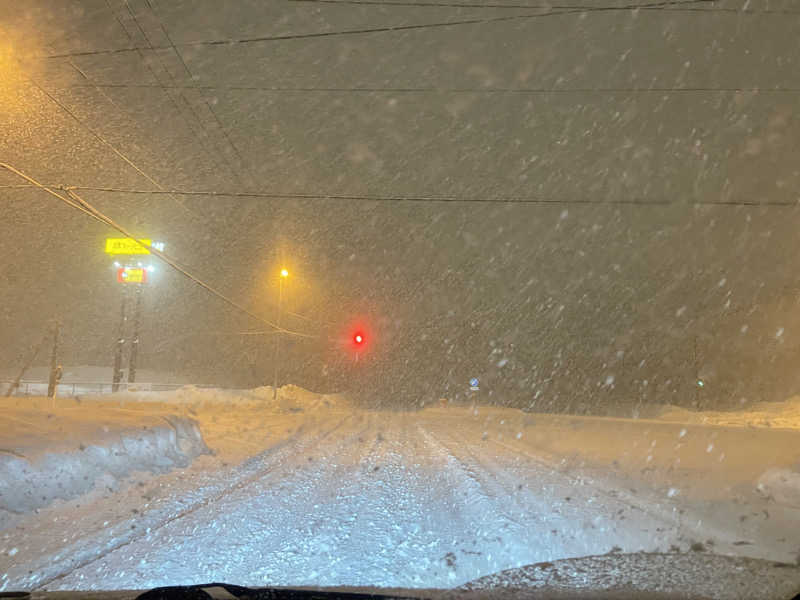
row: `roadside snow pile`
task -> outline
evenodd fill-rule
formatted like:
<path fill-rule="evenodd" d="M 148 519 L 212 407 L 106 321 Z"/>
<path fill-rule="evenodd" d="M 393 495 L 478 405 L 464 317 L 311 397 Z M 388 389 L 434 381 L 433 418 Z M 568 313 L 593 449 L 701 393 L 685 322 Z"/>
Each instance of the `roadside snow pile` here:
<path fill-rule="evenodd" d="M 656 418 L 666 421 L 708 425 L 725 426 L 800 429 L 800 396 L 795 396 L 784 402 L 760 403 L 754 404 L 746 410 L 728 411 L 703 411 L 697 412 L 670 405 L 663 407 Z"/>
<path fill-rule="evenodd" d="M 691 425 L 739 428 L 758 430 L 774 438 L 781 436 L 797 437 L 800 430 L 800 396 L 795 396 L 784 402 L 762 403 L 754 404 L 746 410 L 736 411 L 711 411 L 695 412 L 673 406 L 663 407 L 662 411 L 656 418 L 661 421 Z M 800 508 L 800 463 L 787 461 L 781 464 L 775 462 L 776 455 L 767 454 L 764 447 L 745 445 L 738 446 L 736 450 L 741 451 L 746 448 L 750 458 L 751 467 L 758 466 L 762 469 L 768 465 L 772 465 L 754 478 L 756 492 L 761 496 L 769 499 L 780 505 L 793 508 Z M 800 458 L 800 449 L 795 442 L 787 438 L 783 444 L 788 453 L 794 452 Z M 731 456 L 732 446 L 726 446 L 718 439 L 711 442 L 709 447 L 727 448 L 727 455 Z M 768 433 L 764 429 L 776 430 Z"/>
<path fill-rule="evenodd" d="M 137 471 L 159 473 L 187 466 L 199 455 L 210 453 L 196 421 L 190 418 L 167 413 L 153 414 L 122 409 L 115 405 L 92 403 L 63 399 L 55 403 L 49 398 L 0 398 L 0 512 L 24 513 L 49 505 L 56 499 L 69 500 L 97 488 L 116 488 L 121 479 Z"/>
<path fill-rule="evenodd" d="M 150 427 L 144 430 L 123 432 L 117 441 L 107 445 L 82 445 L 76 452 L 46 453 L 32 461 L 23 456 L 4 453 L 0 454 L 0 509 L 18 513 L 28 512 L 48 505 L 55 499 L 67 500 L 89 492 L 99 483 L 113 488 L 120 479 L 136 471 L 165 472 L 175 468 L 188 466 L 195 457 L 209 452 L 196 424 L 184 417 L 172 417 L 162 426 Z"/>
<path fill-rule="evenodd" d="M 117 393 L 114 398 L 124 401 L 132 400 L 194 406 L 198 408 L 223 405 L 230 406 L 248 406 L 259 404 L 263 409 L 278 413 L 297 412 L 327 408 L 332 409 L 346 408 L 347 403 L 343 396 L 319 394 L 294 385 L 286 385 L 278 389 L 277 399 L 273 399 L 273 388 L 269 386 L 243 390 L 212 388 L 200 388 L 189 384 L 173 391 Z"/>
<path fill-rule="evenodd" d="M 295 385 L 286 385 L 278 389 L 278 399 L 284 401 L 286 407 L 292 407 L 293 411 L 298 408 L 306 410 L 327 409 L 345 409 L 351 406 L 341 395 L 335 394 L 318 394 Z M 271 394 L 271 388 L 258 388 L 269 390 Z"/>
<path fill-rule="evenodd" d="M 796 469 L 774 468 L 767 470 L 759 479 L 757 485 L 757 489 L 763 496 L 768 497 L 780 504 L 796 508 L 800 508 L 800 464 Z"/>

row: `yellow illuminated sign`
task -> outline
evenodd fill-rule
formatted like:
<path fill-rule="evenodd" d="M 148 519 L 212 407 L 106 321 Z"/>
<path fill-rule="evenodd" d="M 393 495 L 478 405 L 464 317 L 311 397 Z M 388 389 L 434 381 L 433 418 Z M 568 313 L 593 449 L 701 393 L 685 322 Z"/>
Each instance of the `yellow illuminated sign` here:
<path fill-rule="evenodd" d="M 150 254 L 149 250 L 138 243 L 134 239 L 128 238 L 106 238 L 105 252 L 109 254 L 116 255 Z M 149 239 L 141 239 L 140 242 L 148 246 L 153 242 Z"/>

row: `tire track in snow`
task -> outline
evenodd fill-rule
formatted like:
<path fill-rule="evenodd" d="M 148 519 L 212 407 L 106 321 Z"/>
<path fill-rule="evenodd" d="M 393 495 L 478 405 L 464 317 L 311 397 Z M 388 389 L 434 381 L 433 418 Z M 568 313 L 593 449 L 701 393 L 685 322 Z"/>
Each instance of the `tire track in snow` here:
<path fill-rule="evenodd" d="M 70 556 L 70 563 L 52 573 L 37 580 L 32 590 L 40 590 L 67 577 L 74 572 L 101 560 L 110 554 L 162 529 L 170 524 L 185 518 L 206 507 L 219 502 L 231 494 L 250 485 L 255 481 L 264 477 L 280 466 L 280 462 L 283 457 L 293 451 L 312 444 L 319 444 L 350 420 L 353 415 L 347 415 L 341 419 L 332 427 L 325 430 L 319 435 L 310 440 L 304 437 L 302 426 L 290 436 L 237 466 L 235 470 L 242 472 L 242 476 L 232 484 L 219 489 L 196 501 L 176 513 L 164 518 L 155 517 L 155 522 L 148 527 L 146 523 L 138 528 L 139 534 L 130 529 L 126 535 L 115 536 L 99 550 L 89 550 L 69 552 L 69 548 L 61 548 L 56 557 L 54 563 L 66 553 Z M 138 523 L 146 519 L 148 515 L 142 515 L 136 519 Z M 257 468 L 257 472 L 246 474 L 251 468 Z M 52 555 L 41 557 L 52 561 Z M 172 502 L 180 502 L 181 498 L 174 498 Z M 265 466 L 261 466 L 265 460 L 270 462 Z"/>
<path fill-rule="evenodd" d="M 496 506 L 480 492 L 479 484 L 451 459 L 446 451 L 419 428 L 415 416 L 399 414 L 393 416 L 385 437 L 360 462 L 380 467 L 376 477 L 366 477 L 351 484 L 352 493 L 364 515 L 360 523 L 352 523 L 348 535 L 373 550 L 358 563 L 360 579 L 348 582 L 369 585 L 402 586 L 434 585 L 438 587 L 450 587 L 496 570 L 498 556 L 507 551 L 497 533 L 505 523 L 498 518 Z"/>
<path fill-rule="evenodd" d="M 646 489 L 647 495 L 632 494 L 622 485 L 614 485 L 613 480 L 605 478 L 571 476 L 557 468 L 557 457 L 550 453 L 544 452 L 537 456 L 495 439 L 491 443 L 523 456 L 529 460 L 556 471 L 580 485 L 588 481 L 598 493 L 612 500 L 630 506 L 653 519 L 663 522 L 673 529 L 674 539 L 667 545 L 688 548 L 698 541 L 711 542 L 716 553 L 784 562 L 791 562 L 796 556 L 796 546 L 781 547 L 777 530 L 765 531 L 760 541 L 756 533 L 749 536 L 756 541 L 742 545 L 739 517 L 742 511 L 736 508 L 735 496 L 731 502 L 706 503 L 679 495 L 674 498 L 666 498 L 642 481 L 636 483 L 637 489 Z M 783 520 L 791 522 L 792 516 L 786 515 Z M 768 511 L 776 514 L 775 506 Z M 722 516 L 726 510 L 729 514 L 728 518 Z"/>
<path fill-rule="evenodd" d="M 473 545 L 466 544 L 454 550 L 463 554 L 458 560 L 456 577 L 463 582 L 504 569 L 518 567 L 550 558 L 560 553 L 551 551 L 554 543 L 549 537 L 548 512 L 530 510 L 518 504 L 512 494 L 489 482 L 485 472 L 486 468 L 464 458 L 463 453 L 456 449 L 459 445 L 446 442 L 422 425 L 416 424 L 417 431 L 445 462 L 447 473 L 461 483 L 453 483 L 453 491 L 462 493 L 460 517 L 466 524 L 461 529 L 472 539 Z"/>
<path fill-rule="evenodd" d="M 622 486 L 614 485 L 607 481 L 599 481 L 595 478 L 586 476 L 572 475 L 559 468 L 554 455 L 548 455 L 549 459 L 543 458 L 489 436 L 480 443 L 500 447 L 503 451 L 495 453 L 499 456 L 520 456 L 544 470 L 548 477 L 562 480 L 554 483 L 565 483 L 576 489 L 589 488 L 596 494 L 604 497 L 614 504 L 624 504 L 627 508 L 638 511 L 652 518 L 677 527 L 683 526 L 680 520 L 675 514 L 677 507 L 675 503 L 665 503 L 671 510 L 653 510 L 650 501 L 645 501 L 622 490 Z M 518 480 L 504 475 L 508 470 L 489 458 L 490 453 L 484 453 L 478 456 L 466 443 L 459 447 L 469 455 L 476 464 L 481 466 L 481 471 L 491 474 L 499 483 L 502 489 L 503 484 L 513 489 Z"/>
<path fill-rule="evenodd" d="M 526 455 L 540 470 L 534 473 L 512 474 L 509 468 L 499 464 L 485 451 L 479 457 L 466 442 L 453 440 L 449 432 L 430 433 L 477 480 L 492 498 L 502 498 L 518 517 L 511 516 L 508 509 L 505 514 L 519 524 L 521 539 L 540 538 L 548 532 L 557 537 L 544 544 L 550 553 L 535 555 L 530 562 L 606 552 L 621 545 L 632 551 L 643 549 L 655 549 L 655 542 L 666 543 L 656 537 L 669 534 L 671 527 L 653 529 L 653 520 L 671 525 L 670 520 L 657 513 L 640 506 L 632 506 L 626 502 L 591 485 L 591 480 L 566 475 L 547 462 Z M 647 521 L 636 524 L 637 518 L 629 518 L 623 527 L 617 519 L 621 505 L 636 508 Z M 521 454 L 516 449 L 501 443 L 484 439 L 481 443 L 496 444 L 505 449 L 495 455 L 508 457 Z M 679 540 L 680 532 L 676 530 L 666 541 L 668 545 Z M 537 494 L 528 485 L 532 477 L 540 490 Z M 597 504 L 595 495 L 602 496 L 606 502 Z M 514 470 L 525 468 L 515 464 Z"/>
<path fill-rule="evenodd" d="M 480 500 L 495 504 L 499 495 L 487 483 L 479 471 L 486 471 L 485 467 L 478 469 L 474 465 L 458 457 L 452 446 L 442 441 L 440 437 L 427 430 L 421 425 L 417 425 L 418 431 L 430 444 L 439 448 L 441 453 L 452 463 L 457 463 L 456 468 L 462 472 L 465 477 L 473 481 L 483 490 L 480 495 Z M 509 522 L 519 527 L 523 527 L 522 523 L 517 519 L 505 511 L 500 511 L 500 514 Z M 465 447 L 465 451 L 469 452 Z"/>
<path fill-rule="evenodd" d="M 194 573 L 192 581 L 205 578 L 197 573 L 197 564 L 210 561 L 219 553 L 238 558 L 236 543 L 253 544 L 252 533 L 259 529 L 259 519 L 267 518 L 283 525 L 304 521 L 311 513 L 298 508 L 311 497 L 308 485 L 298 484 L 298 479 L 309 480 L 308 472 L 317 470 L 318 460 L 308 461 L 314 451 L 336 455 L 335 449 L 340 448 L 369 428 L 365 426 L 356 432 L 349 431 L 331 447 L 330 440 L 336 432 L 353 425 L 354 416 L 363 421 L 363 416 L 357 414 L 347 416 L 318 436 L 301 438 L 278 457 L 272 457 L 269 466 L 261 469 L 214 497 L 212 502 L 204 502 L 165 521 L 151 531 L 146 542 L 140 537 L 118 546 L 87 564 L 82 565 L 59 578 L 60 583 L 69 582 L 63 589 L 74 589 L 80 586 L 86 567 L 99 563 L 97 573 L 106 572 L 99 577 L 108 581 L 118 573 L 111 573 L 130 563 L 132 557 L 152 559 L 152 555 L 163 551 L 168 555 L 157 561 L 161 568 L 154 574 L 162 578 L 167 571 L 179 582 L 187 568 Z M 305 518 L 288 520 L 275 517 L 281 508 L 280 503 L 270 506 L 270 495 L 280 498 Z M 186 541 L 191 541 L 191 550 L 200 554 L 193 560 L 181 549 Z M 148 582 L 145 575 L 135 577 L 138 586 L 154 587 L 158 582 Z M 236 515 L 224 528 L 219 523 L 226 520 L 226 515 Z M 257 554 L 259 547 L 248 547 L 248 554 Z M 126 553 L 116 552 L 129 546 L 134 547 Z M 247 460 L 249 463 L 258 462 L 260 455 Z M 263 509 L 260 514 L 254 507 L 254 502 Z M 287 492 L 288 482 L 292 482 L 291 491 Z M 197 533 L 200 528 L 205 529 L 205 533 Z M 262 527 L 258 535 L 265 534 Z M 169 563 L 174 568 L 165 568 Z"/>
<path fill-rule="evenodd" d="M 255 482 L 214 506 L 161 530 L 157 539 L 142 540 L 124 552 L 113 554 L 98 565 L 101 569 L 81 570 L 61 582 L 64 589 L 78 587 L 88 581 L 106 588 L 147 587 L 162 584 L 167 576 L 173 584 L 204 579 L 226 579 L 253 585 L 435 585 L 449 587 L 492 572 L 509 563 L 502 542 L 495 539 L 500 523 L 490 502 L 465 508 L 461 492 L 478 489 L 478 484 L 443 458 L 442 448 L 425 439 L 407 415 L 366 413 L 353 421 L 338 435 L 291 457 L 278 473 Z"/>
<path fill-rule="evenodd" d="M 595 493 L 606 498 L 613 503 L 625 505 L 627 508 L 638 511 L 664 523 L 678 528 L 682 527 L 681 519 L 677 515 L 677 506 L 673 503 L 666 503 L 671 510 L 663 510 L 659 504 L 657 510 L 652 510 L 652 504 L 623 490 L 621 485 L 613 485 L 608 481 L 603 481 L 593 477 L 572 475 L 559 468 L 554 457 L 550 454 L 550 460 L 530 453 L 495 439 L 486 440 L 491 445 L 497 446 L 516 455 L 525 457 L 529 462 L 536 464 L 553 475 L 562 478 L 575 488 L 588 487 Z"/>
<path fill-rule="evenodd" d="M 555 535 L 566 530 L 568 523 L 563 515 L 544 503 L 541 497 L 533 497 L 534 502 L 523 504 L 518 500 L 519 479 L 503 483 L 498 475 L 502 470 L 496 465 L 489 465 L 477 458 L 464 441 L 454 442 L 449 435 L 431 431 L 423 425 L 418 425 L 422 434 L 441 449 L 458 471 L 481 490 L 472 494 L 474 508 L 501 518 L 505 524 L 499 527 L 492 568 L 477 576 L 489 573 L 580 553 L 571 547 L 569 541 Z"/>
<path fill-rule="evenodd" d="M 573 489 L 554 496 L 553 503 L 560 512 L 568 508 L 559 500 L 570 496 L 572 506 L 582 503 L 596 513 L 606 516 L 607 524 L 612 527 L 614 538 L 610 543 L 627 551 L 683 548 L 687 550 L 698 541 L 710 540 L 715 552 L 775 560 L 787 560 L 780 554 L 784 549 L 775 548 L 767 549 L 737 544 L 741 537 L 736 528 L 736 523 L 714 518 L 724 506 L 720 505 L 716 508 L 679 497 L 669 498 L 641 481 L 636 482 L 636 488 L 645 490 L 643 494 L 630 494 L 622 482 L 615 482 L 612 477 L 600 477 L 566 473 L 559 464 L 558 457 L 549 452 L 531 453 L 524 443 L 502 441 L 495 436 L 489 436 L 480 443 L 497 448 L 495 453 L 483 452 L 479 456 L 463 445 L 477 463 L 490 465 L 488 471 L 511 485 L 526 476 L 510 478 L 505 473 L 525 471 L 527 467 L 518 464 L 507 468 L 498 465 L 490 456 L 506 457 L 513 456 L 522 457 L 544 470 L 544 476 L 551 480 L 550 488 L 553 492 L 560 484 L 559 479 L 569 483 Z M 590 491 L 593 495 L 582 499 L 581 490 Z"/>

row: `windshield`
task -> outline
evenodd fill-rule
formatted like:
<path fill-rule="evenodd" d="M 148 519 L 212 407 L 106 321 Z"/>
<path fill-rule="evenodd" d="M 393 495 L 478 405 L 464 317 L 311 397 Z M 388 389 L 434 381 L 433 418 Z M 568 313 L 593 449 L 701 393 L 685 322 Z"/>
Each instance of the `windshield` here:
<path fill-rule="evenodd" d="M 715 555 L 800 564 L 800 293 L 797 274 L 800 238 L 799 6 L 790 0 L 576 0 L 567 3 L 514 0 L 66 0 L 2 2 L 0 37 L 0 590 L 109 590 L 221 581 L 250 586 L 365 586 L 451 589 L 510 568 L 571 558 L 646 552 L 699 560 Z"/>

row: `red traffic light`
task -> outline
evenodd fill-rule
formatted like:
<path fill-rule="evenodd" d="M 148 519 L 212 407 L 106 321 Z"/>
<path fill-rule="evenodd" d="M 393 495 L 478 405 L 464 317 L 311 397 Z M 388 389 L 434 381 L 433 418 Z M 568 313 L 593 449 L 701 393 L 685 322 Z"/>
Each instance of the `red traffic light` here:
<path fill-rule="evenodd" d="M 341 349 L 356 357 L 365 355 L 373 351 L 377 339 L 376 334 L 371 325 L 365 318 L 358 318 L 345 325 L 338 338 L 338 343 Z"/>

